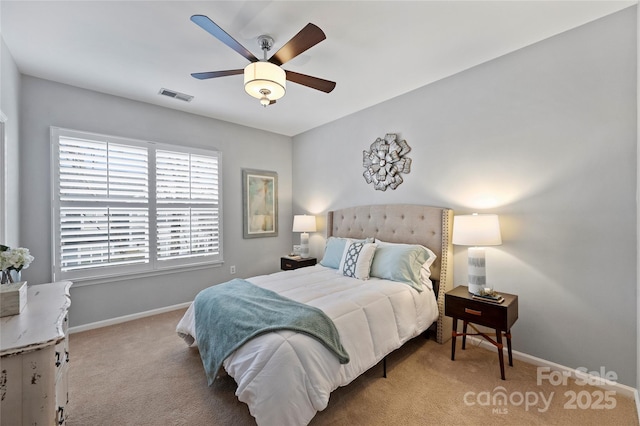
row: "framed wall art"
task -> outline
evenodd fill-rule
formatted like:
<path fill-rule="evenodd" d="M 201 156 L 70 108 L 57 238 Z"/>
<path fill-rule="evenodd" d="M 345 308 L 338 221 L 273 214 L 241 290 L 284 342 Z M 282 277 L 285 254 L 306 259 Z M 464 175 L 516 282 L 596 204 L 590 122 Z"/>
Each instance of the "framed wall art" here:
<path fill-rule="evenodd" d="M 278 235 L 278 176 L 276 172 L 248 169 L 242 169 L 243 213 L 243 238 L 273 237 Z"/>

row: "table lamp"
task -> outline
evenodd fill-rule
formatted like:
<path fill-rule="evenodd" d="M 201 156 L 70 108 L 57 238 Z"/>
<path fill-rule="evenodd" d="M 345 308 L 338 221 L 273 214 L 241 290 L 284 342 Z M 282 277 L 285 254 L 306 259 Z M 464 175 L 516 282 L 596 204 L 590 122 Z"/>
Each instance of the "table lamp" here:
<path fill-rule="evenodd" d="M 487 288 L 485 266 L 485 251 L 484 246 L 502 245 L 498 216 L 494 214 L 479 214 L 475 213 L 471 215 L 460 215 L 454 216 L 452 243 L 456 245 L 470 246 L 468 250 L 468 288 L 470 293 L 480 295 Z"/>
<path fill-rule="evenodd" d="M 292 232 L 301 232 L 300 241 L 301 248 L 300 251 L 300 256 L 303 258 L 309 258 L 309 236 L 308 232 L 316 232 L 316 217 L 312 215 L 294 215 L 293 226 Z"/>

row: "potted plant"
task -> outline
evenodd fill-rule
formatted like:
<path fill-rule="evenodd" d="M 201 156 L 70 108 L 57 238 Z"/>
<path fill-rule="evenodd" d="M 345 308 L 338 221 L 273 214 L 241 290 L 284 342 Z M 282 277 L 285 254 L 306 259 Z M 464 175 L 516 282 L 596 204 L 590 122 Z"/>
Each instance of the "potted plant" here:
<path fill-rule="evenodd" d="M 0 245 L 0 269 L 1 273 L 0 284 L 12 283 L 20 281 L 21 271 L 29 266 L 34 259 L 33 255 L 30 255 L 29 249 L 20 247 L 12 249 L 9 247 L 4 245 Z"/>

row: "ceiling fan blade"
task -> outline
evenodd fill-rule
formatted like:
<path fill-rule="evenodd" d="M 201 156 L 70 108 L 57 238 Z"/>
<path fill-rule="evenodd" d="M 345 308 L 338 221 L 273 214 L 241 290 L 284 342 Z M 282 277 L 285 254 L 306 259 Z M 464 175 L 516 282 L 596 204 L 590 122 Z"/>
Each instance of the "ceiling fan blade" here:
<path fill-rule="evenodd" d="M 279 66 L 287 62 L 327 38 L 326 36 L 320 28 L 310 22 L 298 33 L 276 52 L 268 61 Z"/>
<path fill-rule="evenodd" d="M 245 71 L 242 69 L 237 69 L 235 70 L 216 71 L 208 72 L 192 73 L 191 75 L 195 78 L 202 80 L 207 79 L 227 76 L 241 74 Z"/>
<path fill-rule="evenodd" d="M 251 62 L 257 62 L 258 60 L 253 54 L 216 24 L 209 18 L 203 15 L 193 15 L 190 20 L 234 50 Z"/>
<path fill-rule="evenodd" d="M 329 93 L 335 88 L 336 84 L 335 82 L 314 77 L 307 75 L 285 70 L 287 80 L 296 83 L 318 90 Z"/>

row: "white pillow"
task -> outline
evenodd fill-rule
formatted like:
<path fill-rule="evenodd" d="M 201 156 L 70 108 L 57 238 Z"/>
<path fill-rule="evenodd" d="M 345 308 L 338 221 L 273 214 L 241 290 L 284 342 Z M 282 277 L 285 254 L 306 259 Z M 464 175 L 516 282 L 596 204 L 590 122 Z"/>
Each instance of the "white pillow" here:
<path fill-rule="evenodd" d="M 356 239 L 348 238 L 336 238 L 344 243 L 344 245 L 341 252 L 337 267 L 336 273 L 343 275 L 343 267 L 344 263 L 345 255 L 348 249 L 352 243 L 374 243 L 373 239 L 360 240 Z"/>
<path fill-rule="evenodd" d="M 423 287 L 429 289 L 433 292 L 433 285 L 430 279 L 431 272 L 430 267 L 436 258 L 434 257 L 428 259 L 422 266 L 420 272 L 420 282 Z"/>
<path fill-rule="evenodd" d="M 371 265 L 377 245 L 376 243 L 356 242 L 348 241 L 342 256 L 338 270 L 338 272 L 346 276 L 353 277 L 363 280 L 369 279 Z"/>

